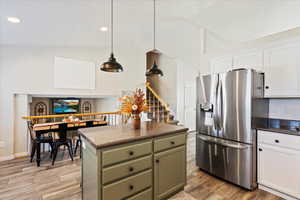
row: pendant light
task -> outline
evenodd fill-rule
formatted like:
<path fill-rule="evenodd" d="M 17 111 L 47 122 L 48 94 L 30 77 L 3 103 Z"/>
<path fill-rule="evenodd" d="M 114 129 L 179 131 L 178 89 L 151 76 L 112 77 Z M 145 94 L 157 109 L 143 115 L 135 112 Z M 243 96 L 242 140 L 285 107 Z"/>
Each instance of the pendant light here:
<path fill-rule="evenodd" d="M 156 48 L 156 0 L 153 0 L 153 23 L 154 21 L 153 26 L 153 47 L 154 47 L 152 51 L 153 53 L 158 52 L 158 50 Z M 163 76 L 163 72 L 159 69 L 156 63 L 155 59 L 154 58 L 154 62 L 152 66 L 148 71 L 147 69 L 146 76 L 156 75 Z"/>
<path fill-rule="evenodd" d="M 114 57 L 113 48 L 113 16 L 113 0 L 111 0 L 111 53 L 110 57 L 108 61 L 103 63 L 100 69 L 103 71 L 110 72 L 122 72 L 123 70 L 123 68 L 121 64 L 117 62 L 116 58 Z"/>

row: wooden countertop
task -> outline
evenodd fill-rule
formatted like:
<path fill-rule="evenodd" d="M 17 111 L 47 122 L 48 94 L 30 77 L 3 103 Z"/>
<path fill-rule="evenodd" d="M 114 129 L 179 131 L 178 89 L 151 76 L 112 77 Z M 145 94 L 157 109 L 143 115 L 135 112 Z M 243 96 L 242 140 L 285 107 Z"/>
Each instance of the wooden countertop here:
<path fill-rule="evenodd" d="M 116 126 L 97 127 L 93 128 L 87 128 L 79 129 L 79 133 L 89 142 L 96 148 L 100 148 L 120 144 L 124 144 L 124 143 L 137 141 L 142 139 L 151 138 L 164 135 L 181 132 L 185 132 L 189 129 L 182 126 L 168 124 L 164 123 L 150 122 L 142 122 L 141 129 L 137 130 L 133 129 L 131 124 Z"/>

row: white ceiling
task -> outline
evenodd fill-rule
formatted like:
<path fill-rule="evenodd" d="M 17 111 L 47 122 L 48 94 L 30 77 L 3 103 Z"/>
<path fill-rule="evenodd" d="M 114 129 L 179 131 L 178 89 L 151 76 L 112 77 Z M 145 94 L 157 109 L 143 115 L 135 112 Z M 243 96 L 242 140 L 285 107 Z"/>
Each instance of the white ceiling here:
<path fill-rule="evenodd" d="M 109 42 L 109 33 L 97 30 L 102 26 L 109 26 L 109 0 L 0 0 L 0 44 L 29 45 L 72 46 L 108 46 Z M 170 37 L 175 30 L 192 31 L 196 28 L 204 27 L 226 40 L 238 42 L 247 41 L 300 26 L 300 0 L 157 0 L 158 4 L 158 36 L 160 41 Z M 123 41 L 143 41 L 151 45 L 152 43 L 152 0 L 115 0 L 115 19 L 116 43 Z M 6 21 L 8 16 L 14 16 L 18 17 L 23 21 L 19 24 L 12 24 Z"/>

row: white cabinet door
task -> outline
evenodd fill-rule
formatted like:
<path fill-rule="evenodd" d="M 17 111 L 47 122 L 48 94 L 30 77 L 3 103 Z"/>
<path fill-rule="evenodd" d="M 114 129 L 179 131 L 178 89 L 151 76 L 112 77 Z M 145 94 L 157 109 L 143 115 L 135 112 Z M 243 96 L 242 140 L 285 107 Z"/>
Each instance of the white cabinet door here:
<path fill-rule="evenodd" d="M 273 48 L 265 51 L 264 54 L 265 83 L 265 97 L 292 97 L 299 96 L 300 92 L 299 91 L 300 53 L 300 45 L 298 45 L 279 47 L 281 48 Z"/>
<path fill-rule="evenodd" d="M 259 184 L 263 185 L 295 197 L 300 198 L 300 175 L 299 171 L 300 167 L 300 151 L 290 150 L 286 148 L 282 148 L 274 146 L 266 145 L 258 145 L 258 180 Z"/>
<path fill-rule="evenodd" d="M 259 50 L 255 51 L 252 51 L 239 55 L 233 57 L 233 69 L 242 68 L 249 68 L 254 69 L 258 71 L 263 71 L 263 51 Z"/>
<path fill-rule="evenodd" d="M 232 69 L 233 61 L 233 60 L 232 56 L 227 56 L 229 57 L 225 57 L 213 59 L 210 61 L 211 73 L 219 73 L 226 72 Z"/>

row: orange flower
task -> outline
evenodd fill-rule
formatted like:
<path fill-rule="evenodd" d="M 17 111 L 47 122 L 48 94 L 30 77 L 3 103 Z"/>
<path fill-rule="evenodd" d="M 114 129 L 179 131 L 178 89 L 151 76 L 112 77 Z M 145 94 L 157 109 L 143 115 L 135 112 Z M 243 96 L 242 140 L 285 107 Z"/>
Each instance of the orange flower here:
<path fill-rule="evenodd" d="M 133 93 L 133 95 L 131 96 L 125 96 L 119 99 L 120 103 L 121 101 L 121 105 L 120 109 L 121 113 L 130 115 L 133 114 L 139 114 L 142 112 L 147 112 L 148 110 L 147 102 L 146 101 L 144 91 L 143 93 L 142 89 L 136 89 Z"/>

